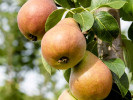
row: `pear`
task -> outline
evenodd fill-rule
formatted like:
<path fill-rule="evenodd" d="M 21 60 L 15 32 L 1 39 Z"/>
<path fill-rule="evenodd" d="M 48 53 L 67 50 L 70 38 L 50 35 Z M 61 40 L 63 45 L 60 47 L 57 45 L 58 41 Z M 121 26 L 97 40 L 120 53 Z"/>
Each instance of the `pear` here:
<path fill-rule="evenodd" d="M 70 92 L 70 90 L 65 90 L 65 92 L 64 90 L 60 96 L 59 96 L 58 100 L 76 100 L 72 95 Z"/>
<path fill-rule="evenodd" d="M 62 20 L 51 29 L 47 32 L 46 33 L 43 38 L 41 42 L 41 48 L 42 54 L 44 58 L 48 63 L 48 64 L 57 69 L 67 69 L 73 67 L 79 62 L 81 61 L 81 60 L 84 56 L 86 49 L 86 42 L 85 38 L 80 29 L 76 21 L 72 18 L 66 18 Z"/>
<path fill-rule="evenodd" d="M 74 67 L 71 69 L 71 73 L 69 82 L 69 86 L 72 93 L 78 100 L 102 100 L 108 96 L 112 88 L 112 76 L 111 72 L 108 68 L 100 59 L 90 52 L 88 51 L 86 51 L 85 55 L 82 61 Z"/>
<path fill-rule="evenodd" d="M 55 10 L 57 9 L 57 8 L 53 0 L 28 0 L 21 8 L 18 13 L 17 18 L 18 26 L 22 34 L 28 39 L 34 41 L 41 40 L 43 36 L 45 33 L 45 24 L 46 20 L 51 13 Z"/>

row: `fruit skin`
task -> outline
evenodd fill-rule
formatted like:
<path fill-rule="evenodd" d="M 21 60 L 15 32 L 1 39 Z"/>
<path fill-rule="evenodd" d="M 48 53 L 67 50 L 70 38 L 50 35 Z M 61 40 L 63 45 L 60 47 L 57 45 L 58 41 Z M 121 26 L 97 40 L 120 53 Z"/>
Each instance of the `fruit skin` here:
<path fill-rule="evenodd" d="M 21 32 L 27 39 L 35 41 L 40 40 L 41 40 L 45 32 L 45 24 L 46 20 L 51 13 L 55 10 L 57 9 L 55 4 L 53 0 L 28 0 L 21 8 L 18 13 L 17 18 L 18 26 Z"/>
<path fill-rule="evenodd" d="M 82 61 L 77 65 L 73 68 L 71 69 L 71 73 L 69 82 L 69 86 L 72 93 L 78 100 L 102 100 L 108 96 L 112 88 L 112 75 L 110 71 L 106 65 L 99 59 L 93 54 L 91 52 L 87 51 Z"/>
<path fill-rule="evenodd" d="M 86 42 L 85 38 L 80 29 L 78 25 L 74 19 L 72 18 L 66 18 L 60 21 L 60 22 L 47 32 L 46 33 L 43 38 L 41 44 L 41 48 L 43 56 L 48 63 L 48 64 L 57 69 L 67 69 L 73 67 L 79 62 L 81 61 L 81 60 L 84 56 L 86 49 Z"/>
<path fill-rule="evenodd" d="M 71 94 L 69 90 L 65 90 L 65 92 L 64 90 L 60 96 L 59 96 L 58 100 L 76 100 Z"/>

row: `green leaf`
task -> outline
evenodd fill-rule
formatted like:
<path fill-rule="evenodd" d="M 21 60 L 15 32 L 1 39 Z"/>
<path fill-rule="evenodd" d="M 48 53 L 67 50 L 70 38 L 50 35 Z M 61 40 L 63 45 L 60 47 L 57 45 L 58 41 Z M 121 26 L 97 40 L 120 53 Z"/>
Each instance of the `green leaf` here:
<path fill-rule="evenodd" d="M 91 3 L 92 0 L 78 0 L 78 1 L 80 4 L 81 5 L 84 7 L 89 7 Z"/>
<path fill-rule="evenodd" d="M 124 98 L 123 98 L 120 91 L 118 87 L 114 82 L 113 84 L 112 89 L 110 93 L 104 100 L 133 100 L 131 98 L 131 94 L 129 90 Z"/>
<path fill-rule="evenodd" d="M 114 82 L 116 83 L 120 91 L 123 98 L 124 98 L 124 97 L 127 93 L 128 92 L 129 84 L 128 78 L 125 72 L 120 79 L 118 77 L 115 73 L 111 74 L 113 75 Z"/>
<path fill-rule="evenodd" d="M 132 23 L 128 31 L 128 35 L 129 39 L 131 39 L 133 42 L 133 23 Z"/>
<path fill-rule="evenodd" d="M 72 0 L 70 1 L 74 2 L 75 6 L 75 8 L 80 7 L 79 2 L 76 0 Z"/>
<path fill-rule="evenodd" d="M 95 39 L 94 36 L 95 35 L 92 30 L 90 30 L 86 33 L 88 34 L 85 34 L 87 44 Z"/>
<path fill-rule="evenodd" d="M 132 16 L 128 13 L 126 13 L 121 7 L 120 12 L 120 16 L 123 20 L 128 21 L 133 21 L 133 16 Z"/>
<path fill-rule="evenodd" d="M 84 32 L 90 29 L 92 26 L 94 22 L 94 18 L 92 14 L 88 11 L 85 11 L 80 13 L 74 14 L 73 18 L 80 24 L 80 25 L 82 32 Z"/>
<path fill-rule="evenodd" d="M 95 20 L 92 30 L 93 28 L 94 33 L 99 37 L 97 38 L 103 39 L 101 40 L 108 42 L 112 42 L 116 37 L 117 39 L 117 37 L 119 33 L 119 26 L 116 20 L 112 15 L 107 12 L 103 11 L 100 11 L 102 12 L 97 12 L 99 13 L 95 14 L 94 18 L 95 16 Z"/>
<path fill-rule="evenodd" d="M 123 61 L 119 58 L 115 59 L 113 59 L 105 61 L 103 61 L 108 67 L 108 68 L 118 76 L 118 78 L 122 78 L 120 77 L 124 74 L 125 70 L 125 66 Z"/>
<path fill-rule="evenodd" d="M 67 9 L 74 8 L 75 7 L 74 2 L 73 2 L 70 0 L 54 0 L 55 2 L 56 3 L 64 8 L 69 8 Z"/>
<path fill-rule="evenodd" d="M 98 56 L 97 43 L 98 42 L 94 40 L 90 42 L 87 44 L 87 50 L 91 52 L 95 55 Z"/>
<path fill-rule="evenodd" d="M 41 56 L 42 62 L 44 67 L 49 74 L 51 75 L 52 69 L 52 68 L 46 61 L 42 55 Z"/>
<path fill-rule="evenodd" d="M 119 0 L 92 0 L 91 5 L 91 10 L 93 11 L 101 7 L 110 7 L 115 9 L 119 9 L 124 6 L 124 5 L 126 2 L 127 1 Z"/>
<path fill-rule="evenodd" d="M 124 56 L 125 61 L 126 65 L 133 74 L 133 42 L 129 40 L 125 39 L 122 39 L 123 44 Z"/>
<path fill-rule="evenodd" d="M 67 15 L 66 13 L 66 18 L 71 17 L 73 17 L 74 14 L 77 13 L 83 12 L 85 10 L 81 7 L 79 7 L 68 11 Z"/>
<path fill-rule="evenodd" d="M 64 70 L 64 76 L 65 80 L 69 83 L 70 74 L 71 72 L 71 68 L 70 68 L 66 70 Z"/>
<path fill-rule="evenodd" d="M 125 20 L 129 21 L 133 21 L 133 0 L 127 0 L 127 3 L 122 7 L 120 11 L 122 12 L 120 13 L 122 18 Z"/>
<path fill-rule="evenodd" d="M 118 0 L 105 4 L 108 6 L 115 9 L 119 9 L 125 5 L 126 1 L 123 1 Z"/>
<path fill-rule="evenodd" d="M 57 24 L 62 18 L 64 13 L 65 13 L 66 9 L 58 9 L 56 10 L 51 14 L 50 15 L 47 19 L 47 20 L 45 24 L 45 30 L 46 32 Z M 57 17 L 57 15 L 58 15 L 58 16 Z"/>

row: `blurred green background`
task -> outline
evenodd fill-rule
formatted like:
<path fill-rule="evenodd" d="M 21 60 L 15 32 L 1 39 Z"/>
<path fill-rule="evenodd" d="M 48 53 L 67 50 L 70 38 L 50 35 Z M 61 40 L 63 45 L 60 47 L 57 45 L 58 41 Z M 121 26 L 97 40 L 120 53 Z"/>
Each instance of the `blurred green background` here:
<path fill-rule="evenodd" d="M 51 75 L 48 74 L 45 70 L 43 66 L 41 61 L 40 50 L 40 42 L 32 42 L 27 40 L 20 32 L 17 25 L 17 14 L 20 8 L 26 1 L 27 0 L 0 0 L 0 100 L 57 100 L 58 97 L 63 90 L 68 87 L 68 85 L 63 77 L 63 75 L 62 71 L 58 71 L 53 70 Z"/>

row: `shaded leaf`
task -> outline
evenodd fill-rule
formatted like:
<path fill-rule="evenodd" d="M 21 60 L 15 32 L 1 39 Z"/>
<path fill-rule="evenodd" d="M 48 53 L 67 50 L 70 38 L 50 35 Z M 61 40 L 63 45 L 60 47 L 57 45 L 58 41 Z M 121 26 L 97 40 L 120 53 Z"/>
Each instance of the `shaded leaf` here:
<path fill-rule="evenodd" d="M 115 59 L 111 59 L 106 61 L 103 61 L 108 67 L 111 71 L 115 73 L 120 79 L 123 74 L 124 74 L 125 70 L 125 65 L 123 61 L 119 58 Z"/>
<path fill-rule="evenodd" d="M 98 56 L 97 41 L 93 40 L 87 44 L 87 50 L 88 50 L 94 54 L 94 55 Z"/>
<path fill-rule="evenodd" d="M 116 20 L 112 15 L 107 12 L 103 11 L 100 12 L 96 14 L 95 14 L 94 18 L 95 16 L 95 20 L 92 30 L 93 28 L 94 33 L 98 36 L 98 38 L 102 39 L 102 40 L 107 42 L 111 42 L 118 36 L 119 32 L 119 26 Z"/>
<path fill-rule="evenodd" d="M 114 73 L 112 74 L 113 76 L 114 82 L 116 83 L 120 91 L 123 98 L 124 98 L 128 91 L 129 87 L 129 83 L 128 78 L 125 72 L 119 80 L 118 76 Z"/>
<path fill-rule="evenodd" d="M 125 61 L 126 65 L 133 74 L 133 45 L 132 41 L 126 39 L 122 39 L 123 44 L 124 56 Z"/>
<path fill-rule="evenodd" d="M 90 30 L 86 33 L 88 34 L 84 34 L 86 35 L 86 40 L 87 44 L 95 39 L 94 36 L 94 35 L 93 31 Z"/>
<path fill-rule="evenodd" d="M 75 6 L 75 8 L 80 7 L 79 2 L 76 0 L 72 0 L 70 1 L 74 2 Z"/>
<path fill-rule="evenodd" d="M 94 22 L 94 18 L 92 14 L 88 11 L 85 11 L 80 13 L 74 14 L 73 18 L 80 24 L 80 25 L 82 32 L 84 32 L 90 29 L 92 26 Z"/>
<path fill-rule="evenodd" d="M 70 68 L 66 70 L 64 70 L 64 76 L 65 80 L 69 83 L 70 74 L 71 72 L 71 68 Z"/>
<path fill-rule="evenodd" d="M 128 33 L 128 38 L 132 40 L 133 42 L 133 22 L 129 28 Z"/>
<path fill-rule="evenodd" d="M 133 0 L 126 0 L 127 2 L 120 10 L 120 14 L 123 20 L 129 21 L 133 21 Z"/>
<path fill-rule="evenodd" d="M 70 0 L 54 0 L 55 2 L 56 3 L 64 8 L 69 8 L 67 9 L 74 8 L 75 7 L 74 2 L 73 2 Z"/>
<path fill-rule="evenodd" d="M 52 68 L 46 61 L 43 57 L 41 54 L 41 56 L 42 62 L 44 67 L 49 74 L 51 75 L 52 69 Z"/>
<path fill-rule="evenodd" d="M 110 93 L 104 100 L 132 100 L 130 91 L 128 91 L 128 92 L 124 98 L 122 96 L 120 91 L 118 87 L 114 82 L 112 88 L 112 89 Z"/>
<path fill-rule="evenodd" d="M 45 25 L 45 30 L 46 32 L 57 24 L 62 18 L 64 13 L 65 13 L 66 9 L 58 9 L 56 10 L 48 17 L 46 22 Z M 57 15 L 58 15 L 58 16 L 57 17 Z"/>
<path fill-rule="evenodd" d="M 133 16 L 132 16 L 124 11 L 123 9 L 120 9 L 120 16 L 123 20 L 128 21 L 133 21 Z"/>
<path fill-rule="evenodd" d="M 84 7 L 89 7 L 91 3 L 92 0 L 78 0 L 78 1 L 80 4 L 81 5 Z"/>

